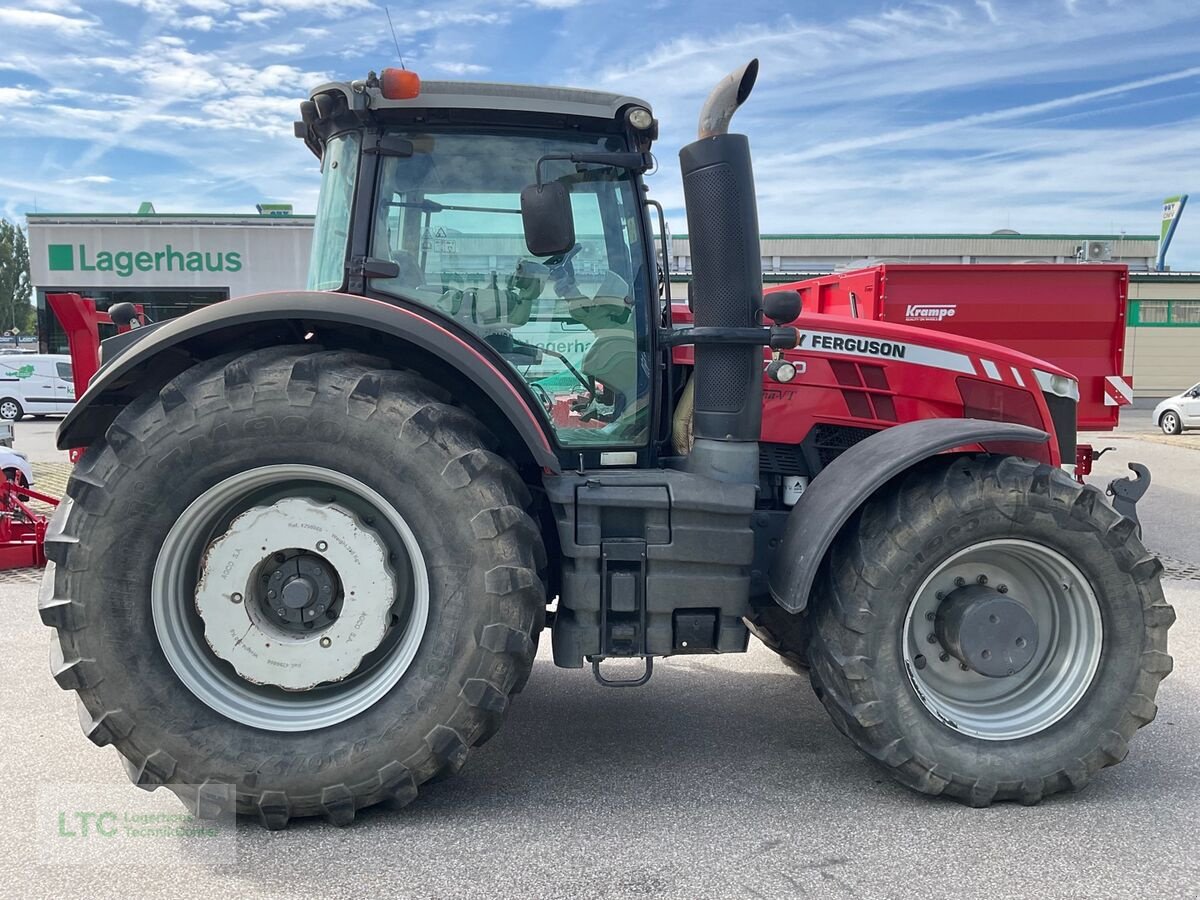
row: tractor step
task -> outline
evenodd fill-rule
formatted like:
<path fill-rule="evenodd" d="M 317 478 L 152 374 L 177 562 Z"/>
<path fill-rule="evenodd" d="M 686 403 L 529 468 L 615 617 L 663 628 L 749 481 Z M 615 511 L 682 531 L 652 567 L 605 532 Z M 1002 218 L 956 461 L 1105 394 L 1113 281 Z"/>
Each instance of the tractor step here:
<path fill-rule="evenodd" d="M 610 679 L 605 677 L 601 670 L 601 662 L 606 659 L 619 658 L 630 658 L 628 657 L 610 657 L 594 656 L 590 658 L 593 674 L 597 682 L 603 686 L 615 688 L 628 687 L 637 687 L 646 684 L 651 678 L 653 671 L 653 657 L 643 657 L 644 665 L 644 670 L 641 676 L 635 679 Z"/>

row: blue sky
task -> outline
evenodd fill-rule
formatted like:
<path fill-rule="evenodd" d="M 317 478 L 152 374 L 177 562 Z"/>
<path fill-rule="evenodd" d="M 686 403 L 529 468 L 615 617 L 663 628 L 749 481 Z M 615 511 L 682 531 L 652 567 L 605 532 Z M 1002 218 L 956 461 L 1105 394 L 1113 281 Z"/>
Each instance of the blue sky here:
<path fill-rule="evenodd" d="M 759 84 L 737 121 L 755 149 L 762 230 L 777 232 L 988 231 L 1156 234 L 1162 197 L 1181 191 L 1194 193 L 1168 260 L 1174 269 L 1200 269 L 1200 3 L 1099 0 L 999 0 L 792 2 L 749 0 L 451 0 L 423 5 L 396 0 L 390 10 L 407 63 L 425 77 L 557 83 L 626 92 L 649 99 L 662 123 L 661 171 L 650 180 L 653 194 L 669 208 L 673 231 L 686 231 L 675 153 L 694 131 L 698 105 L 719 76 L 754 55 L 763 62 Z M 257 201 L 292 201 L 300 212 L 314 209 L 317 164 L 290 131 L 299 100 L 320 81 L 356 78 L 396 60 L 382 5 L 371 0 L 0 0 L 0 215 L 16 218 L 30 211 L 132 211 L 147 198 L 161 211 L 251 211 Z"/>

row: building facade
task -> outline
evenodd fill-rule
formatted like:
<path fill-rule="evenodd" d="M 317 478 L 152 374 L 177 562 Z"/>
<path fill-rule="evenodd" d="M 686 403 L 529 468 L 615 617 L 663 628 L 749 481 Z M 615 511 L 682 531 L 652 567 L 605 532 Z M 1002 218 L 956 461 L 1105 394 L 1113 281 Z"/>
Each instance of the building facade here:
<path fill-rule="evenodd" d="M 969 264 L 974 263 L 1069 263 L 1079 261 L 1124 263 L 1133 272 L 1152 270 L 1156 259 L 1158 235 L 1085 235 L 1021 234 L 1006 230 L 989 234 L 763 234 L 761 241 L 763 275 L 798 273 L 822 274 L 881 263 Z M 672 273 L 686 274 L 691 271 L 690 243 L 686 235 L 674 235 L 669 243 Z"/>
<path fill-rule="evenodd" d="M 76 292 L 94 298 L 102 310 L 122 300 L 142 304 L 152 321 L 171 318 L 224 299 L 271 290 L 301 289 L 305 287 L 314 218 L 271 211 L 259 215 L 159 214 L 150 211 L 129 215 L 73 215 L 31 214 L 27 217 L 31 275 L 38 318 L 39 343 L 43 352 L 66 352 L 66 336 L 46 305 L 47 293 Z"/>
<path fill-rule="evenodd" d="M 153 320 L 168 319 L 217 301 L 265 291 L 304 288 L 313 233 L 313 217 L 292 215 L 288 206 L 260 206 L 260 215 L 158 214 L 146 203 L 138 214 L 84 215 L 31 214 L 27 217 L 32 276 L 38 313 L 39 344 L 43 352 L 66 352 L 66 337 L 45 303 L 47 293 L 74 291 L 95 298 L 102 309 L 120 300 L 142 303 Z M 1024 235 L 1006 231 L 992 234 L 765 234 L 761 239 L 764 282 L 779 283 L 879 263 L 1072 263 L 1083 260 L 1123 263 L 1130 268 L 1130 302 L 1125 360 L 1139 396 L 1167 396 L 1200 381 L 1200 274 L 1152 272 L 1159 240 L 1156 235 Z M 519 241 L 456 233 L 428 235 L 429 252 L 448 267 L 470 259 L 473 267 L 507 271 L 526 253 Z M 677 298 L 683 296 L 691 270 L 690 244 L 686 234 L 669 239 L 671 278 Z M 574 262 L 581 272 L 595 262 L 581 257 Z"/>

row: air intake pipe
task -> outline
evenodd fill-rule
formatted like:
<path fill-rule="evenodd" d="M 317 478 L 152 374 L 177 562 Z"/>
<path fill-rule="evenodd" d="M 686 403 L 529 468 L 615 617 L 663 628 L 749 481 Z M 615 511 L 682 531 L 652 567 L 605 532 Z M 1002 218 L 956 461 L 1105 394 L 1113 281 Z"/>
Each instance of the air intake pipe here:
<path fill-rule="evenodd" d="M 748 328 L 759 324 L 762 299 L 760 246 L 753 173 L 747 136 L 727 133 L 731 117 L 749 95 L 758 73 L 758 60 L 753 60 L 718 84 L 702 108 L 698 140 L 681 148 L 680 157 L 692 260 L 692 293 L 695 327 Z M 687 466 L 691 471 L 728 482 L 757 482 L 761 431 L 763 345 L 698 343 L 695 347 L 695 386 L 694 443 Z"/>

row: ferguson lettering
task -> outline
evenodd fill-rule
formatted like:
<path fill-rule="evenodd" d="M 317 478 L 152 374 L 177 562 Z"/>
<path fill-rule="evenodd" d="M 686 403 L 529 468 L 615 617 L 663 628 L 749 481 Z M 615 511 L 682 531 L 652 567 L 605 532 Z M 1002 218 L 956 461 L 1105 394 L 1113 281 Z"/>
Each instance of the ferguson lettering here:
<path fill-rule="evenodd" d="M 903 344 L 872 339 L 821 334 L 813 334 L 811 341 L 811 349 L 902 359 L 906 357 L 907 347 Z"/>

